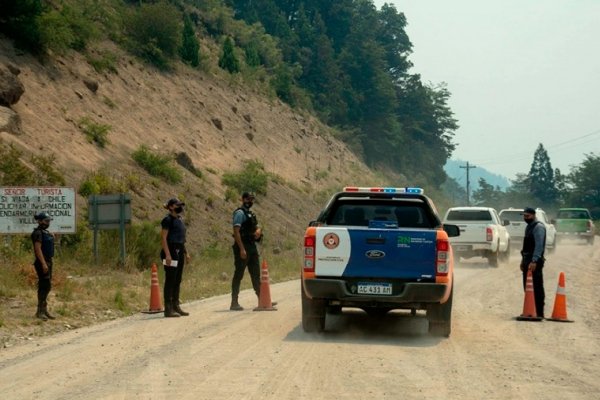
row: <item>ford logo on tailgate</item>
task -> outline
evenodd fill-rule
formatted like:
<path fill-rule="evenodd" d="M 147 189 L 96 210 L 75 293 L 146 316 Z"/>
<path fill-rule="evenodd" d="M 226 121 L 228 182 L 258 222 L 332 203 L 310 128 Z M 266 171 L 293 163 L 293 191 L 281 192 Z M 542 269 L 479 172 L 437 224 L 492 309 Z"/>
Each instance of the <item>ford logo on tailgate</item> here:
<path fill-rule="evenodd" d="M 365 253 L 366 257 L 373 259 L 377 259 L 385 257 L 385 252 L 378 250 L 369 250 Z"/>

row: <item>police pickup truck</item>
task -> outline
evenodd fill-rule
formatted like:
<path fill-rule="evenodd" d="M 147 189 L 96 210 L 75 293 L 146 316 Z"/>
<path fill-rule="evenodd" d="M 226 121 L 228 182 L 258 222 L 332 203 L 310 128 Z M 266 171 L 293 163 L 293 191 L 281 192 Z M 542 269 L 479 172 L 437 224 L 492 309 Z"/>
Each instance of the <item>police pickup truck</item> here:
<path fill-rule="evenodd" d="M 302 314 L 302 325 L 305 332 L 324 331 L 327 312 L 339 312 L 344 307 L 361 308 L 370 315 L 383 315 L 393 309 L 409 309 L 414 314 L 418 310 L 426 310 L 430 333 L 437 336 L 449 336 L 451 331 L 451 315 L 453 291 L 453 255 L 448 236 L 459 236 L 458 226 L 443 226 L 433 204 L 420 188 L 346 187 L 343 191 L 333 195 L 316 220 L 311 222 L 304 235 L 304 257 L 301 278 Z"/>

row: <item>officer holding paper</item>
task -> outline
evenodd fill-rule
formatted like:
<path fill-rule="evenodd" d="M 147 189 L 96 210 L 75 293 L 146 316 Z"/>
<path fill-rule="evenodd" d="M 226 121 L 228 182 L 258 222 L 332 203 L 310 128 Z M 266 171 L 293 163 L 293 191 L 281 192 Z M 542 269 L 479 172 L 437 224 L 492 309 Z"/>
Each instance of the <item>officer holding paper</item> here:
<path fill-rule="evenodd" d="M 164 293 L 164 317 L 177 317 L 190 315 L 189 313 L 182 310 L 180 306 L 180 288 L 185 261 L 189 261 L 189 255 L 185 247 L 186 237 L 186 228 L 181 215 L 184 209 L 185 204 L 176 198 L 170 198 L 164 206 L 169 212 L 163 219 L 161 223 L 161 241 L 162 249 L 160 254 L 162 259 L 165 272 Z"/>

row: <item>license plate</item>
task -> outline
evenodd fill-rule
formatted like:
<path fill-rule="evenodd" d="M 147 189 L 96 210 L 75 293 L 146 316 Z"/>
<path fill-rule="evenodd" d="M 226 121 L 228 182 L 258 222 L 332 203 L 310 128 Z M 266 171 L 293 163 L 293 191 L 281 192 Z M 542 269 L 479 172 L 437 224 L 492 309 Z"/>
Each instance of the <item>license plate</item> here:
<path fill-rule="evenodd" d="M 455 250 L 458 251 L 466 251 L 470 250 L 470 246 L 466 245 L 457 245 L 456 247 L 455 245 Z"/>
<path fill-rule="evenodd" d="M 358 294 L 369 294 L 388 295 L 392 295 L 392 284 L 388 283 L 358 283 Z"/>

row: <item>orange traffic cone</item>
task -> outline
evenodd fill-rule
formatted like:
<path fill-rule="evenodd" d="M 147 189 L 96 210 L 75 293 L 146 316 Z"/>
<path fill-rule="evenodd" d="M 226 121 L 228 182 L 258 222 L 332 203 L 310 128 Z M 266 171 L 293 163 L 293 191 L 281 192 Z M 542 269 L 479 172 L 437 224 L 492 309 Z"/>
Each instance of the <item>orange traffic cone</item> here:
<path fill-rule="evenodd" d="M 141 312 L 146 313 L 158 313 L 163 312 L 161 305 L 160 295 L 160 291 L 158 277 L 158 272 L 157 267 L 154 262 L 151 269 L 151 284 L 150 303 L 149 310 Z"/>
<path fill-rule="evenodd" d="M 566 299 L 565 280 L 565 276 L 564 272 L 560 272 L 558 285 L 555 299 L 553 312 L 551 317 L 549 320 L 553 321 L 564 322 L 573 322 L 575 321 L 567 319 Z"/>
<path fill-rule="evenodd" d="M 525 293 L 524 303 L 523 310 L 522 314 L 515 319 L 522 321 L 540 321 L 543 319 L 537 316 L 535 307 L 534 292 L 533 285 L 532 272 L 528 271 L 527 275 Z"/>
<path fill-rule="evenodd" d="M 265 260 L 263 260 L 261 271 L 261 284 L 260 289 L 259 302 L 258 306 L 252 311 L 273 311 L 278 310 L 272 306 L 274 305 L 271 300 L 270 289 L 268 268 L 267 264 Z"/>

